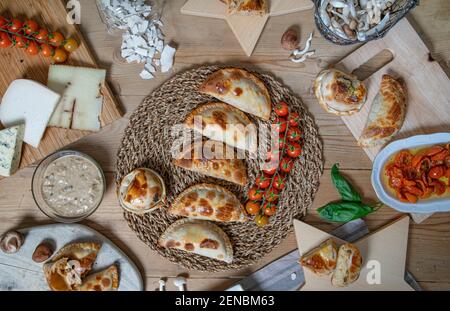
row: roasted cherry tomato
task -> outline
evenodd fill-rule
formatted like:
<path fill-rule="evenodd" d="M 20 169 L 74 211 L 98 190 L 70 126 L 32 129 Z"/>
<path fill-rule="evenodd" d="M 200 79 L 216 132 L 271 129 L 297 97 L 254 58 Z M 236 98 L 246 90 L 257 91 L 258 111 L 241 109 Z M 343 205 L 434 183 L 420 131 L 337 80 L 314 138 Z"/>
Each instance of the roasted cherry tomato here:
<path fill-rule="evenodd" d="M 285 184 L 286 178 L 284 175 L 278 175 L 274 177 L 273 187 L 280 191 L 284 189 L 286 186 L 286 182 Z"/>
<path fill-rule="evenodd" d="M 287 146 L 287 155 L 292 158 L 298 158 L 301 154 L 301 148 L 300 144 L 294 142 L 290 142 Z"/>
<path fill-rule="evenodd" d="M 57 48 L 54 52 L 54 54 L 52 58 L 53 62 L 58 63 L 64 63 L 67 59 L 67 54 L 63 49 Z"/>
<path fill-rule="evenodd" d="M 439 179 L 445 175 L 445 169 L 441 166 L 438 166 L 431 168 L 429 172 L 428 171 L 428 176 L 433 179 Z"/>
<path fill-rule="evenodd" d="M 256 188 L 258 187 L 254 187 L 250 189 L 248 193 L 248 199 L 252 201 L 257 201 L 262 200 L 262 199 L 264 195 L 264 191 L 260 189 Z"/>
<path fill-rule="evenodd" d="M 7 27 L 8 23 L 8 21 L 5 17 L 1 16 L 0 17 L 0 29 L 2 29 L 6 27 Z"/>
<path fill-rule="evenodd" d="M 246 205 L 246 210 L 249 215 L 257 215 L 261 209 L 261 207 L 259 203 L 254 201 L 248 201 Z"/>
<path fill-rule="evenodd" d="M 63 35 L 62 34 L 58 32 L 55 32 L 48 35 L 49 42 L 54 46 L 58 47 L 62 45 L 65 39 Z"/>
<path fill-rule="evenodd" d="M 263 215 L 257 215 L 255 218 L 255 223 L 260 227 L 265 227 L 269 222 L 269 218 L 267 216 Z"/>
<path fill-rule="evenodd" d="M 7 33 L 2 32 L 1 34 L 0 32 L 0 48 L 6 48 L 11 46 L 12 44 L 12 42 Z"/>
<path fill-rule="evenodd" d="M 274 188 L 270 188 L 272 189 L 267 190 L 264 196 L 266 202 L 272 202 L 272 203 L 277 201 L 278 200 L 280 195 L 278 190 Z"/>
<path fill-rule="evenodd" d="M 36 42 L 32 41 L 30 41 L 27 46 L 26 51 L 26 53 L 33 56 L 39 54 L 39 48 Z"/>
<path fill-rule="evenodd" d="M 302 134 L 299 128 L 297 127 L 290 127 L 287 133 L 287 139 L 292 142 L 296 142 L 300 140 L 302 135 Z"/>
<path fill-rule="evenodd" d="M 17 19 L 13 19 L 9 24 L 8 26 L 8 30 L 11 32 L 15 33 L 19 32 L 22 28 L 23 27 L 23 23 L 21 21 Z"/>
<path fill-rule="evenodd" d="M 281 102 L 277 104 L 274 108 L 275 113 L 280 117 L 284 117 L 288 115 L 289 113 L 289 108 L 287 104 L 285 102 L 281 101 Z"/>
<path fill-rule="evenodd" d="M 278 162 L 265 162 L 262 166 L 262 171 L 266 174 L 271 176 L 275 174 L 277 172 L 278 168 Z"/>
<path fill-rule="evenodd" d="M 263 206 L 263 210 L 265 215 L 269 217 L 270 217 L 276 214 L 277 207 L 276 204 L 270 202 L 266 202 Z"/>
<path fill-rule="evenodd" d="M 51 46 L 47 44 L 42 44 L 40 48 L 41 50 L 41 54 L 45 57 L 52 57 L 54 53 L 54 47 Z"/>
<path fill-rule="evenodd" d="M 40 41 L 47 41 L 49 36 L 49 34 L 47 30 L 45 29 L 40 29 L 36 35 L 35 38 Z"/>
<path fill-rule="evenodd" d="M 39 25 L 34 21 L 32 20 L 28 20 L 24 23 L 23 28 L 24 32 L 28 35 L 33 35 L 37 33 L 39 29 Z"/>
<path fill-rule="evenodd" d="M 16 46 L 20 48 L 26 48 L 28 45 L 29 41 L 28 39 L 24 37 L 19 35 L 15 35 L 13 40 L 15 45 Z"/>
<path fill-rule="evenodd" d="M 292 170 L 294 165 L 294 161 L 291 158 L 287 157 L 283 157 L 283 158 L 280 163 L 280 168 L 282 172 L 286 173 L 290 173 Z"/>
<path fill-rule="evenodd" d="M 300 122 L 300 118 L 298 113 L 294 112 L 291 112 L 288 118 L 289 124 L 291 127 L 295 127 L 299 126 Z"/>
<path fill-rule="evenodd" d="M 259 188 L 264 189 L 268 188 L 270 185 L 270 179 L 267 175 L 263 174 L 260 174 L 256 179 L 256 184 Z"/>
<path fill-rule="evenodd" d="M 66 40 L 64 44 L 64 49 L 68 52 L 73 52 L 78 49 L 79 46 L 77 41 L 75 39 L 71 38 L 70 38 Z"/>
<path fill-rule="evenodd" d="M 287 123 L 286 119 L 282 118 L 277 118 L 274 124 L 272 124 L 272 129 L 278 133 L 285 133 L 285 132 L 287 128 Z"/>

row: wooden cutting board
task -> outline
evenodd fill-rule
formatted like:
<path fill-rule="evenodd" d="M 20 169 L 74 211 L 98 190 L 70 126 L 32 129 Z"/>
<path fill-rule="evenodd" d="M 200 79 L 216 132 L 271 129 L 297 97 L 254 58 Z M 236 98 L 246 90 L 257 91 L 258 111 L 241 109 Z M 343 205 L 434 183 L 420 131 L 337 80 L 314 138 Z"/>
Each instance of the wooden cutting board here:
<path fill-rule="evenodd" d="M 269 0 L 269 14 L 262 16 L 249 16 L 227 15 L 227 6 L 219 0 L 188 0 L 181 10 L 182 14 L 204 17 L 223 19 L 227 21 L 229 25 L 239 42 L 247 56 L 251 56 L 256 45 L 270 16 L 279 16 L 313 8 L 313 2 L 310 0 Z"/>
<path fill-rule="evenodd" d="M 395 136 L 395 140 L 420 134 L 427 134 L 439 132 L 450 132 L 450 80 L 437 62 L 430 60 L 430 51 L 405 17 L 382 39 L 369 42 L 334 66 L 346 72 L 352 72 L 382 51 L 389 50 L 393 56 L 393 60 L 380 69 L 364 81 L 368 91 L 367 101 L 361 111 L 355 115 L 341 118 L 357 140 L 360 136 L 365 126 L 372 102 L 379 90 L 382 75 L 387 73 L 405 80 L 408 89 L 407 112 L 405 122 L 399 134 Z M 365 151 L 369 157 L 373 161 L 383 146 L 373 148 L 366 148 Z"/>
<path fill-rule="evenodd" d="M 363 259 L 363 264 L 359 278 L 352 284 L 347 287 L 336 287 L 331 285 L 331 275 L 325 276 L 318 276 L 309 270 L 304 268 L 305 284 L 300 290 L 305 291 L 412 291 L 413 289 L 405 280 L 405 267 L 407 251 L 409 224 L 409 218 L 405 216 L 394 222 L 354 243 L 360 251 Z M 299 251 L 301 256 L 306 254 L 326 240 L 332 238 L 336 243 L 338 247 L 347 242 L 298 220 L 294 220 L 294 225 Z M 372 277 L 379 276 L 379 279 Z"/>
<path fill-rule="evenodd" d="M 74 224 L 69 225 L 63 224 L 57 224 L 30 228 L 21 230 L 25 237 L 25 242 L 17 254 L 8 255 L 0 251 L 0 291 L 48 291 L 49 289 L 43 273 L 43 264 L 35 263 L 32 259 L 32 255 L 36 247 L 44 241 L 48 242 L 57 250 L 70 243 L 77 242 L 93 242 L 100 243 L 102 246 L 93 267 L 93 273 L 100 271 L 107 268 L 113 264 L 117 265 L 119 269 L 119 291 L 143 291 L 143 282 L 141 274 L 133 262 L 116 246 L 112 242 L 102 235 L 94 230 L 82 225 Z"/>
<path fill-rule="evenodd" d="M 23 20 L 31 18 L 50 31 L 59 31 L 67 37 L 72 36 L 80 43 L 79 49 L 70 55 L 66 65 L 93 67 L 98 67 L 94 57 L 76 25 L 70 25 L 66 20 L 67 13 L 64 0 L 1 0 L 0 5 L 0 14 L 17 17 Z M 21 49 L 11 47 L 0 51 L 0 96 L 1 98 L 12 81 L 23 78 L 35 80 L 45 85 L 47 81 L 48 71 L 50 60 L 41 56 L 29 56 Z M 25 144 L 20 167 L 22 168 L 35 163 L 52 153 L 92 133 L 91 132 L 53 128 L 48 128 L 38 149 Z M 121 118 L 123 114 L 110 89 L 107 85 L 103 90 L 104 99 L 103 110 L 101 116 L 101 125 L 105 126 Z"/>

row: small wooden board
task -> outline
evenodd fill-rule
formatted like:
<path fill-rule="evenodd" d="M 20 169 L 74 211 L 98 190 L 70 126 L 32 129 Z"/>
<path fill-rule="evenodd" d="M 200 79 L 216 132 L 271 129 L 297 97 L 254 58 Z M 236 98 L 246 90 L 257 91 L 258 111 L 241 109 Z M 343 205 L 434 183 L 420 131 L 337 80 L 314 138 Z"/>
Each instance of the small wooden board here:
<path fill-rule="evenodd" d="M 63 0 L 2 0 L 0 4 L 0 14 L 17 17 L 23 20 L 31 18 L 50 31 L 59 31 L 66 36 L 73 36 L 80 44 L 79 49 L 70 55 L 66 65 L 93 67 L 98 67 L 94 58 L 76 25 L 69 24 L 66 20 L 67 13 Z M 34 80 L 46 85 L 50 60 L 41 56 L 29 56 L 21 49 L 12 47 L 0 50 L 0 97 L 3 95 L 12 81 L 23 78 Z M 92 133 L 91 132 L 53 128 L 48 128 L 38 149 L 25 144 L 20 167 L 22 168 L 35 163 L 52 153 Z M 103 127 L 121 118 L 123 114 L 110 89 L 107 85 L 103 90 L 104 100 L 101 122 Z"/>
<path fill-rule="evenodd" d="M 405 216 L 374 233 L 371 234 L 354 243 L 360 250 L 363 260 L 363 266 L 360 276 L 357 281 L 347 287 L 334 287 L 331 283 L 331 275 L 327 276 L 318 276 L 309 270 L 304 268 L 305 284 L 300 290 L 307 291 L 383 291 L 413 291 L 412 287 L 405 282 L 405 266 L 407 250 L 409 223 L 409 218 Z M 301 257 L 319 245 L 327 239 L 332 238 L 337 243 L 338 247 L 346 242 L 329 234 L 298 220 L 294 220 L 294 226 L 299 250 Z M 368 279 L 373 280 L 371 277 L 373 272 L 377 268 L 373 263 L 379 263 L 380 284 L 369 284 Z"/>
<path fill-rule="evenodd" d="M 49 289 L 43 271 L 43 264 L 35 263 L 32 259 L 32 255 L 36 247 L 44 241 L 47 242 L 55 247 L 55 252 L 70 243 L 79 242 L 93 242 L 100 243 L 102 246 L 93 267 L 93 273 L 101 271 L 107 268 L 113 264 L 116 264 L 119 270 L 119 291 L 143 291 L 143 282 L 141 274 L 133 262 L 116 246 L 104 236 L 90 228 L 82 225 L 74 224 L 55 224 L 24 229 L 19 231 L 25 235 L 25 242 L 17 254 L 8 255 L 0 251 L 0 291 L 48 291 Z"/>
<path fill-rule="evenodd" d="M 306 10 L 313 8 L 313 3 L 309 0 L 269 0 L 270 6 L 269 14 L 262 16 L 240 16 L 227 14 L 227 6 L 219 0 L 188 0 L 186 4 L 182 7 L 181 12 L 183 14 L 205 17 L 222 19 L 226 20 L 242 47 L 247 56 L 251 56 L 256 45 L 269 18 L 273 16 L 279 16 Z"/>

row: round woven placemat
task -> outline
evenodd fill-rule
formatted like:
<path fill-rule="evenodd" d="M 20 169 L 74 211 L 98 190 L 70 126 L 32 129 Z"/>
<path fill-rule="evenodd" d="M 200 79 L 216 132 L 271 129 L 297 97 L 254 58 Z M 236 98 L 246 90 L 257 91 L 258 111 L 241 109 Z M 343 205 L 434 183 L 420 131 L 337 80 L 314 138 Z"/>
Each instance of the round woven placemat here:
<path fill-rule="evenodd" d="M 303 132 L 303 153 L 290 174 L 286 186 L 280 198 L 280 207 L 268 226 L 260 228 L 252 221 L 245 223 L 218 224 L 229 236 L 234 248 L 234 261 L 230 264 L 176 250 L 165 249 L 158 246 L 158 239 L 168 226 L 178 219 L 168 214 L 165 207 L 152 213 L 140 216 L 125 211 L 124 216 L 130 227 L 144 243 L 164 257 L 188 269 L 212 272 L 244 268 L 255 263 L 267 254 L 291 232 L 293 219 L 303 217 L 312 203 L 319 186 L 319 180 L 323 171 L 322 146 L 315 123 L 299 98 L 270 75 L 254 73 L 262 79 L 268 88 L 274 103 L 284 100 L 290 105 L 291 110 L 299 113 L 301 120 L 300 128 Z M 168 192 L 168 204 L 185 189 L 195 184 L 207 182 L 222 185 L 234 193 L 244 202 L 249 185 L 242 187 L 175 167 L 172 163 L 171 150 L 174 139 L 171 134 L 172 125 L 182 124 L 188 113 L 200 104 L 214 100 L 210 97 L 197 92 L 198 87 L 210 74 L 222 68 L 217 66 L 207 66 L 185 72 L 174 77 L 149 96 L 144 101 L 133 114 L 127 127 L 117 156 L 116 184 L 119 184 L 122 178 L 134 169 L 141 167 L 148 167 L 158 171 L 165 180 Z M 259 169 L 258 160 L 247 159 L 247 163 L 250 180 L 254 181 Z M 248 116 L 260 127 L 270 124 Z"/>

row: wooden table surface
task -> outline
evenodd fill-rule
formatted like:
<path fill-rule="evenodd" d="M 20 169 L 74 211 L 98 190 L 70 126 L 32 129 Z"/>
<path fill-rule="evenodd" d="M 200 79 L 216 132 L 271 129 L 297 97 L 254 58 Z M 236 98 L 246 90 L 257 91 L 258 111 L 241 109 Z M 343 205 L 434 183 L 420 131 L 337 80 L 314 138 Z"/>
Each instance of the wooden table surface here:
<path fill-rule="evenodd" d="M 116 154 L 128 117 L 144 98 L 162 83 L 175 74 L 202 64 L 237 64 L 264 72 L 270 72 L 299 94 L 317 122 L 324 144 L 326 169 L 321 181 L 321 186 L 306 221 L 322 229 L 331 230 L 334 226 L 320 220 L 314 209 L 339 198 L 330 181 L 330 168 L 335 163 L 340 163 L 343 171 L 368 200 L 374 202 L 376 197 L 370 183 L 371 161 L 357 145 L 354 138 L 339 118 L 323 112 L 310 92 L 311 83 L 319 71 L 330 63 L 336 62 L 355 50 L 358 46 L 342 47 L 333 45 L 325 41 L 317 31 L 314 36 L 313 47 L 316 51 L 315 57 L 304 64 L 295 64 L 287 60 L 288 53 L 280 48 L 280 37 L 287 27 L 293 25 L 300 25 L 302 42 L 314 28 L 312 10 L 270 19 L 252 57 L 247 59 L 231 31 L 223 20 L 184 16 L 178 13 L 185 0 L 168 0 L 164 12 L 164 33 L 179 46 L 174 69 L 170 74 L 160 74 L 155 80 L 143 81 L 138 77 L 143 65 L 127 64 L 120 57 L 121 38 L 109 36 L 97 13 L 94 0 L 80 0 L 82 9 L 82 30 L 101 66 L 109 70 L 108 79 L 127 116 L 98 132 L 68 147 L 91 155 L 98 161 L 106 172 L 108 188 L 104 201 L 96 213 L 83 223 L 105 234 L 132 258 L 144 276 L 147 290 L 157 289 L 159 277 L 172 277 L 182 274 L 189 275 L 188 290 L 223 290 L 238 280 L 297 247 L 293 233 L 268 256 L 258 264 L 240 271 L 212 274 L 186 271 L 160 257 L 137 238 L 127 225 L 115 197 L 113 179 Z M 412 272 L 423 288 L 429 290 L 450 290 L 450 213 L 435 214 L 421 225 L 411 224 L 407 260 L 407 269 Z M 31 192 L 31 178 L 35 167 L 29 167 L 12 177 L 0 182 L 0 233 L 10 229 L 52 223 L 38 209 L 33 200 Z M 421 5 L 407 17 L 428 46 L 434 59 L 450 74 L 450 0 L 422 0 Z M 365 219 L 372 230 L 396 219 L 401 215 L 390 208 L 384 208 Z M 168 289 L 175 289 L 171 283 Z"/>

